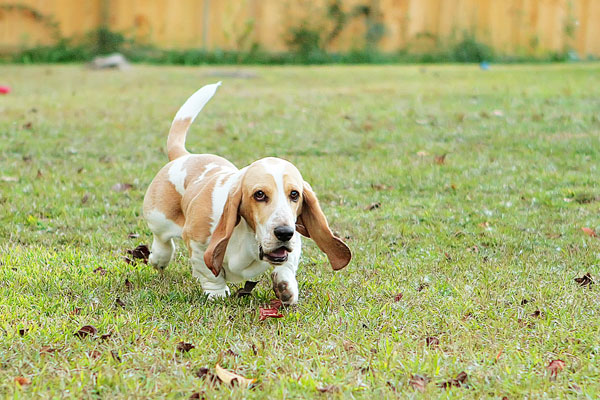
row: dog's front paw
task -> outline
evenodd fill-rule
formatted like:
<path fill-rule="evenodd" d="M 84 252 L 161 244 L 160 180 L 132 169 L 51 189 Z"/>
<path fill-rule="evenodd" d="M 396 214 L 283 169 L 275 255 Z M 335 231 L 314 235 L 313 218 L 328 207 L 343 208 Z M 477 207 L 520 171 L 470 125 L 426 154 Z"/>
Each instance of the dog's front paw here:
<path fill-rule="evenodd" d="M 204 293 L 208 295 L 209 300 L 212 300 L 226 297 L 230 295 L 230 289 L 227 287 L 220 289 L 203 289 Z"/>
<path fill-rule="evenodd" d="M 288 305 L 292 305 L 298 303 L 298 285 L 294 275 L 291 271 L 285 270 L 276 270 L 272 273 L 273 289 L 276 296 L 281 300 L 283 304 Z"/>

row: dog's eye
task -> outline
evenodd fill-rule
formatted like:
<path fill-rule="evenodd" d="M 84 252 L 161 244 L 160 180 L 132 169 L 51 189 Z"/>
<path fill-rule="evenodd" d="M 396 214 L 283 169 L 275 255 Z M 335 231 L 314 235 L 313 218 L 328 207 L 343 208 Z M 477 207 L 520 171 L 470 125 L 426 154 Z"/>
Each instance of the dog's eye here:
<path fill-rule="evenodd" d="M 259 190 L 255 192 L 253 196 L 256 201 L 265 201 L 267 198 L 266 194 L 263 191 Z"/>
<path fill-rule="evenodd" d="M 295 190 L 292 190 L 290 193 L 290 199 L 293 201 L 297 201 L 299 198 L 299 192 Z"/>

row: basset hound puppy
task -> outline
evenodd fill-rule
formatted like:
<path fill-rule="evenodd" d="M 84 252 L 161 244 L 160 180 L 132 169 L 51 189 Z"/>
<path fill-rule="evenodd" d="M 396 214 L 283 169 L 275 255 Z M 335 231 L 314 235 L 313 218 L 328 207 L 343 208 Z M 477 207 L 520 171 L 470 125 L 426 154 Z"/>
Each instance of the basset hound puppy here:
<path fill-rule="evenodd" d="M 258 277 L 273 266 L 272 278 L 274 293 L 285 305 L 295 304 L 298 300 L 298 287 L 296 275 L 301 252 L 301 234 L 312 239 L 327 256 L 334 270 L 343 269 L 351 261 L 351 252 L 344 242 L 332 233 L 314 192 L 293 164 L 280 158 L 266 157 L 240 169 L 224 158 L 210 154 L 190 154 L 185 147 L 186 134 L 196 116 L 215 93 L 221 82 L 205 86 L 192 95 L 178 111 L 171 126 L 167 141 L 169 162 L 158 173 L 147 190 L 143 205 L 143 214 L 153 234 L 153 240 L 149 263 L 159 270 L 164 269 L 172 259 L 175 248 L 173 238 L 181 237 L 189 250 L 193 273 L 209 298 L 227 296 L 230 292 L 226 282 L 240 282 Z"/>

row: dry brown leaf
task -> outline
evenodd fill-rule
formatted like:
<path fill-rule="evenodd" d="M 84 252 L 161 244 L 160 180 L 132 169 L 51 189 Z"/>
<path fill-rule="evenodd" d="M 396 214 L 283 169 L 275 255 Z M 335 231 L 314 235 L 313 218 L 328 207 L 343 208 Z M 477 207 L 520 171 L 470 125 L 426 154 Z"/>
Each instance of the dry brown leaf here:
<path fill-rule="evenodd" d="M 101 275 L 106 275 L 106 270 L 101 267 L 99 267 L 95 269 L 94 268 L 93 273 L 95 273 Z"/>
<path fill-rule="evenodd" d="M 429 347 L 435 347 L 439 346 L 440 342 L 438 338 L 436 337 L 428 337 L 424 340 L 426 340 L 426 345 Z"/>
<path fill-rule="evenodd" d="M 277 308 L 267 308 L 259 307 L 259 321 L 263 321 L 267 318 L 282 318 L 283 316 L 284 315 L 280 314 Z"/>
<path fill-rule="evenodd" d="M 16 383 L 20 386 L 26 386 L 31 384 L 31 380 L 27 378 L 23 377 L 18 377 L 14 378 L 15 383 Z"/>
<path fill-rule="evenodd" d="M 127 252 L 134 260 L 139 259 L 143 261 L 143 262 L 147 264 L 150 253 L 150 251 L 147 245 L 141 244 L 143 245 L 139 245 L 134 249 L 128 249 Z"/>
<path fill-rule="evenodd" d="M 127 278 L 126 279 L 124 283 L 124 285 L 126 289 L 127 290 L 131 291 L 133 289 L 133 285 L 131 281 Z"/>
<path fill-rule="evenodd" d="M 580 278 L 576 278 L 574 279 L 576 283 L 580 286 L 585 287 L 591 287 L 591 286 L 594 282 L 592 277 L 590 273 L 589 272 L 585 274 Z"/>
<path fill-rule="evenodd" d="M 277 310 L 279 310 L 283 305 L 282 301 L 278 299 L 273 299 L 270 301 L 270 305 L 272 309 L 273 308 Z"/>
<path fill-rule="evenodd" d="M 557 374 L 564 369 L 566 363 L 562 360 L 558 359 L 556 360 L 552 360 L 547 367 L 546 367 L 548 371 L 550 371 L 552 377 L 556 378 Z"/>
<path fill-rule="evenodd" d="M 111 355 L 114 360 L 120 363 L 121 362 L 122 362 L 118 352 L 117 350 L 111 350 Z"/>
<path fill-rule="evenodd" d="M 79 315 L 81 312 L 81 308 L 77 307 L 74 307 L 72 311 L 70 311 L 69 315 Z"/>
<path fill-rule="evenodd" d="M 91 325 L 87 325 L 80 328 L 76 333 L 75 331 L 74 335 L 80 338 L 84 338 L 91 335 L 91 336 L 95 336 L 97 333 L 97 328 Z"/>
<path fill-rule="evenodd" d="M 345 340 L 344 339 L 343 343 L 342 343 L 345 350 L 346 351 L 351 351 L 355 350 L 355 345 L 351 341 Z"/>
<path fill-rule="evenodd" d="M 183 353 L 187 353 L 188 352 L 195 347 L 193 344 L 181 341 L 181 342 L 178 343 L 176 348 L 179 352 Z"/>
<path fill-rule="evenodd" d="M 318 391 L 322 393 L 334 393 L 339 391 L 339 389 L 337 386 L 333 385 L 328 385 L 326 386 L 317 388 Z"/>
<path fill-rule="evenodd" d="M 455 378 L 438 384 L 439 387 L 445 388 L 447 389 L 453 386 L 457 387 L 461 387 L 465 385 L 468 378 L 468 375 L 463 371 L 458 374 Z"/>
<path fill-rule="evenodd" d="M 232 386 L 239 385 L 240 387 L 247 388 L 251 386 L 257 379 L 249 379 L 242 376 L 229 371 L 223 368 L 218 364 L 215 367 L 216 375 L 223 383 L 228 384 Z"/>
<path fill-rule="evenodd" d="M 119 298 L 117 297 L 115 301 L 115 305 L 119 306 L 120 307 L 125 308 L 126 304 Z"/>
<path fill-rule="evenodd" d="M 597 235 L 595 231 L 593 229 L 585 227 L 582 227 L 581 230 L 587 235 L 591 237 L 597 237 Z"/>
<path fill-rule="evenodd" d="M 421 391 L 419 392 L 424 392 L 428 383 L 430 382 L 430 379 L 426 376 L 416 375 L 412 375 L 409 381 L 409 384 L 416 390 Z"/>
<path fill-rule="evenodd" d="M 102 353 L 100 351 L 96 350 L 93 350 L 88 352 L 88 356 L 93 359 L 97 359 L 97 358 L 101 357 Z"/>
<path fill-rule="evenodd" d="M 403 293 L 399 293 L 395 295 L 394 300 L 396 302 L 400 301 L 402 299 L 403 295 Z"/>
<path fill-rule="evenodd" d="M 364 209 L 370 211 L 374 210 L 381 207 L 381 203 L 379 202 L 375 202 L 365 207 Z"/>
<path fill-rule="evenodd" d="M 130 190 L 132 187 L 133 189 L 133 185 L 129 183 L 117 183 L 111 187 L 112 190 L 116 192 L 122 192 Z"/>
<path fill-rule="evenodd" d="M 47 346 L 42 346 L 40 349 L 40 353 L 43 354 L 48 354 L 56 352 L 58 350 L 55 348 L 51 348 L 53 347 L 49 346 L 45 345 Z"/>
<path fill-rule="evenodd" d="M 389 186 L 384 184 L 376 183 L 372 183 L 371 186 L 371 188 L 378 191 L 393 190 L 394 188 L 393 186 Z"/>
<path fill-rule="evenodd" d="M 434 156 L 434 160 L 435 164 L 440 165 L 441 165 L 445 164 L 447 153 L 443 153 L 445 154 L 439 155 Z"/>

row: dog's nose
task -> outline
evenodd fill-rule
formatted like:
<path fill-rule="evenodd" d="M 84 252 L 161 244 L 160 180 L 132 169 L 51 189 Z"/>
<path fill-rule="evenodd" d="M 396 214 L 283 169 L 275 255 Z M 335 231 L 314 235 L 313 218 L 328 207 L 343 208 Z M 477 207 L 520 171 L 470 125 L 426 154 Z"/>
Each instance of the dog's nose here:
<path fill-rule="evenodd" d="M 274 229 L 274 233 L 277 238 L 281 241 L 289 241 L 292 237 L 294 234 L 295 230 L 293 227 L 287 226 L 283 225 L 285 226 L 279 226 Z"/>

